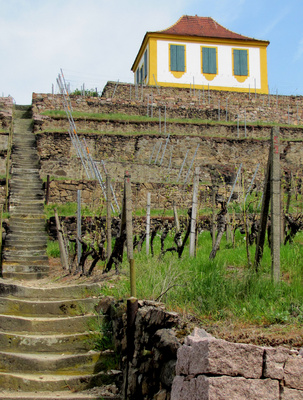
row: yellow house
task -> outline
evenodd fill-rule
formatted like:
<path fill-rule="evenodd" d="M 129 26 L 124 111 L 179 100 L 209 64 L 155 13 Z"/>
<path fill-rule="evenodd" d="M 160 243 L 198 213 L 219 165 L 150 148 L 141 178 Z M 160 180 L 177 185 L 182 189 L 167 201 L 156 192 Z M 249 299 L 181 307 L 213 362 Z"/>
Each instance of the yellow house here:
<path fill-rule="evenodd" d="M 267 62 L 267 48 L 269 41 L 259 40 L 240 35 L 225 28 L 209 17 L 188 16 L 184 15 L 176 23 L 167 29 L 160 31 L 146 33 L 131 69 L 134 73 L 134 84 L 185 87 L 193 86 L 197 89 L 208 88 L 217 90 L 238 91 L 244 92 L 253 91 L 260 93 L 268 93 Z"/>

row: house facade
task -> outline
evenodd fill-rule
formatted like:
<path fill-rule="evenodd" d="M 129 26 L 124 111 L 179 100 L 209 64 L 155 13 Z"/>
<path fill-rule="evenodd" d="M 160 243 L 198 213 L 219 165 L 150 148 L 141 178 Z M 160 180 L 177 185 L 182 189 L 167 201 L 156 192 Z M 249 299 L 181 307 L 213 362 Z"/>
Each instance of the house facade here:
<path fill-rule="evenodd" d="M 175 24 L 166 30 L 155 32 L 147 32 L 131 69 L 134 73 L 134 84 L 185 87 L 193 87 L 197 89 L 207 88 L 216 90 L 239 91 L 245 92 L 252 91 L 259 93 L 268 93 L 267 63 L 267 47 L 270 42 L 246 37 L 228 30 L 209 17 L 187 16 L 182 16 Z"/>

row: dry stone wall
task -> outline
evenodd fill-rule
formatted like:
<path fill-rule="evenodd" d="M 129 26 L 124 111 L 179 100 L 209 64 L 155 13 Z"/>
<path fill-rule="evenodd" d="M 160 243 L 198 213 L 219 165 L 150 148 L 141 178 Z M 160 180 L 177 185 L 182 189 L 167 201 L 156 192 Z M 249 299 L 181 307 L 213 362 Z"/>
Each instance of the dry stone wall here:
<path fill-rule="evenodd" d="M 164 137 L 158 134 L 150 135 L 137 134 L 128 136 L 121 134 L 79 134 L 80 139 L 85 138 L 93 158 L 100 161 L 104 160 L 107 169 L 114 180 L 120 183 L 123 179 L 125 170 L 131 172 L 132 180 L 139 183 L 152 182 L 177 183 L 181 166 L 186 156 L 186 161 L 178 183 L 184 183 L 198 144 L 199 146 L 195 159 L 195 166 L 200 166 L 201 174 L 201 182 L 206 183 L 211 183 L 213 174 L 222 174 L 226 182 L 231 182 L 238 167 L 242 162 L 245 173 L 245 179 L 250 180 L 259 162 L 260 164 L 256 181 L 263 181 L 269 148 L 269 140 L 241 139 L 188 135 L 170 135 L 170 145 L 167 149 L 161 167 L 159 163 L 162 154 L 162 150 L 155 165 L 155 161 L 161 141 L 163 146 L 165 142 Z M 36 134 L 38 151 L 40 155 L 42 176 L 50 175 L 56 177 L 63 177 L 82 180 L 86 178 L 85 172 L 75 150 L 72 146 L 68 134 L 46 132 Z M 281 144 L 281 155 L 282 169 L 289 169 L 295 173 L 303 169 L 303 151 L 302 140 L 283 140 Z M 187 182 L 192 178 L 192 169 Z M 150 158 L 153 153 L 152 163 Z"/>
<path fill-rule="evenodd" d="M 149 400 L 282 400 L 303 400 L 303 360 L 301 352 L 284 347 L 264 347 L 248 344 L 230 342 L 215 338 L 202 329 L 191 327 L 183 321 L 178 314 L 166 311 L 162 303 L 147 301 L 139 301 L 132 338 L 133 348 L 130 355 L 127 339 L 127 327 L 126 306 L 125 302 L 117 302 L 110 298 L 104 298 L 100 303 L 98 309 L 106 315 L 112 327 L 114 342 L 117 351 L 121 357 L 121 367 L 124 373 L 124 399 Z M 188 334 L 193 329 L 192 334 Z"/>
<path fill-rule="evenodd" d="M 5 175 L 6 171 L 6 158 L 7 154 L 8 142 L 9 130 L 12 122 L 13 108 L 13 97 L 0 97 L 0 175 Z M 0 185 L 0 202 L 3 203 L 3 198 L 4 190 Z"/>
<path fill-rule="evenodd" d="M 163 152 L 158 152 L 161 142 L 164 148 L 166 134 L 158 133 L 159 128 L 157 122 L 114 121 L 110 119 L 102 120 L 88 119 L 75 119 L 80 139 L 85 137 L 92 156 L 95 160 L 104 160 L 113 179 L 118 182 L 122 181 L 125 169 L 131 172 L 133 181 L 140 183 L 149 182 L 176 182 L 183 160 L 187 157 L 179 182 L 184 182 L 196 149 L 200 145 L 195 160 L 195 166 L 199 166 L 202 173 L 201 181 L 211 183 L 213 174 L 220 175 L 222 169 L 230 172 L 225 180 L 230 181 L 239 165 L 243 164 L 247 181 L 251 178 L 258 164 L 261 164 L 256 181 L 263 180 L 268 151 L 271 126 L 239 124 L 239 132 L 236 125 L 197 123 L 167 123 L 167 130 L 171 136 L 161 167 L 158 165 Z M 302 96 L 267 96 L 233 92 L 204 92 L 197 97 L 197 91 L 187 89 L 147 87 L 137 88 L 133 85 L 109 82 L 106 86 L 101 97 L 71 96 L 73 110 L 102 113 L 117 112 L 132 115 L 147 115 L 147 95 L 153 105 L 154 115 L 158 115 L 157 107 L 161 106 L 163 122 L 164 103 L 167 117 L 191 118 L 195 117 L 217 119 L 219 108 L 214 105 L 220 102 L 220 112 L 221 120 L 225 118 L 224 107 L 227 108 L 227 118 L 233 120 L 245 109 L 246 121 L 254 120 L 301 123 L 300 114 L 303 102 Z M 42 169 L 42 176 L 50 175 L 82 180 L 87 177 L 66 132 L 68 127 L 66 118 L 51 118 L 43 116 L 41 112 L 47 109 L 62 109 L 62 100 L 59 95 L 33 94 L 34 127 L 37 137 Z M 280 128 L 282 142 L 281 149 L 282 167 L 295 173 L 302 169 L 303 159 L 302 147 L 303 131 L 300 127 L 284 126 Z M 154 162 L 158 153 L 158 163 Z M 228 95 L 228 101 L 222 101 Z M 87 131 L 97 131 L 92 134 Z"/>
<path fill-rule="evenodd" d="M 270 348 L 238 343 L 233 343 L 207 336 L 196 328 L 191 336 L 186 337 L 184 345 L 178 349 L 177 357 L 176 372 L 172 387 L 171 400 L 182 400 L 186 399 L 197 400 L 234 400 L 238 399 L 257 400 L 261 399 L 272 400 L 294 400 L 303 398 L 303 357 L 297 350 L 290 350 L 284 347 Z"/>
<path fill-rule="evenodd" d="M 148 104 L 152 104 L 154 116 L 158 116 L 159 106 L 164 117 L 164 106 L 168 117 L 173 118 L 196 118 L 218 120 L 226 120 L 236 121 L 239 115 L 240 121 L 254 122 L 261 121 L 298 125 L 303 123 L 303 96 L 256 95 L 247 93 L 217 91 L 211 90 L 199 91 L 181 88 L 146 86 L 139 88 L 131 84 L 116 83 L 108 82 L 104 89 L 101 97 L 71 96 L 72 107 L 74 111 L 101 112 L 107 113 L 111 112 L 126 113 L 130 115 L 146 115 L 148 106 L 150 116 L 151 108 Z M 58 95 L 33 93 L 33 111 L 36 116 L 46 109 L 62 109 L 62 98 Z"/>

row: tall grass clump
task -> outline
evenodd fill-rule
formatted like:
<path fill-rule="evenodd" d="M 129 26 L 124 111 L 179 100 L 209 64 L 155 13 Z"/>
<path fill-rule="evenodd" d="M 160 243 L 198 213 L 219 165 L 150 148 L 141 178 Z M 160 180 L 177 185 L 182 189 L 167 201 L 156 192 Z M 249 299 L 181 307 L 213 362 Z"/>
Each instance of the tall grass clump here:
<path fill-rule="evenodd" d="M 241 322 L 247 322 L 259 325 L 294 323 L 303 323 L 303 273 L 303 251 L 298 243 L 282 247 L 281 255 L 281 264 L 282 278 L 280 284 L 274 284 L 271 277 L 271 263 L 270 248 L 265 247 L 262 263 L 257 274 L 254 268 L 248 267 L 244 240 L 241 236 L 237 238 L 235 249 L 223 239 L 215 260 L 208 260 L 212 245 L 209 232 L 203 232 L 199 237 L 197 253 L 196 258 L 189 258 L 187 249 L 180 260 L 175 253 L 166 253 L 163 257 L 159 257 L 159 243 L 155 243 L 155 257 L 147 256 L 144 249 L 135 255 L 137 279 L 137 297 L 147 299 L 164 301 L 168 308 L 187 315 L 193 315 L 197 318 L 208 321 L 231 320 Z M 106 289 L 108 294 L 112 294 L 118 297 L 129 297 L 129 287 L 128 264 L 126 260 L 121 268 L 122 278 L 117 285 L 112 285 Z M 254 253 L 254 246 L 252 246 L 252 260 Z M 173 244 L 168 241 L 167 247 Z"/>

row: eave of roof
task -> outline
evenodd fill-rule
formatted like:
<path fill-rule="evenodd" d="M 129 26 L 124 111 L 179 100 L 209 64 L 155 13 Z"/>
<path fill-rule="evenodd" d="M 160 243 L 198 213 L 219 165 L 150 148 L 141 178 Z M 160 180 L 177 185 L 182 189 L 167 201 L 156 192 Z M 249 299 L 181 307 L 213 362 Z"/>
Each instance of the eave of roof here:
<path fill-rule="evenodd" d="M 251 42 L 259 45 L 268 46 L 270 42 L 265 40 L 261 40 L 241 35 L 231 31 L 218 24 L 216 21 L 209 17 L 188 16 L 184 15 L 174 24 L 170 27 L 161 31 L 147 32 L 146 33 L 142 41 L 141 45 L 131 69 L 133 72 L 136 63 L 140 54 L 148 40 L 149 37 L 154 36 L 160 37 L 171 36 L 193 38 L 201 38 L 227 40 Z"/>

